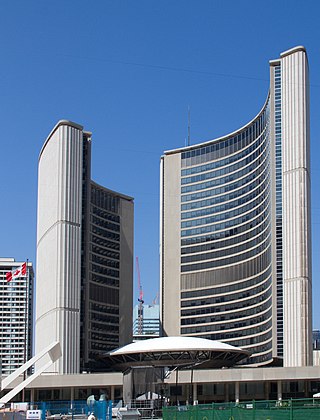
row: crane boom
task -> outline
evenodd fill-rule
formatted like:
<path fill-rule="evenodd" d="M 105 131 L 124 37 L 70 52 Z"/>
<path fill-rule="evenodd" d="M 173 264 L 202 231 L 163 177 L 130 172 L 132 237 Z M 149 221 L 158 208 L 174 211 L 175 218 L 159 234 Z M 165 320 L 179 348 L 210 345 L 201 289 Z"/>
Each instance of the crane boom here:
<path fill-rule="evenodd" d="M 136 257 L 136 265 L 138 281 L 139 294 L 138 303 L 139 301 L 138 314 L 138 334 L 141 335 L 143 334 L 143 302 L 144 304 L 143 296 L 144 296 L 142 287 L 141 282 L 140 274 L 139 261 L 138 257 Z"/>
<path fill-rule="evenodd" d="M 141 300 L 143 304 L 144 302 L 143 297 L 144 295 L 141 283 L 140 273 L 139 264 L 139 260 L 137 255 L 136 260 L 136 265 L 138 280 L 139 296 L 138 301 L 140 302 Z"/>

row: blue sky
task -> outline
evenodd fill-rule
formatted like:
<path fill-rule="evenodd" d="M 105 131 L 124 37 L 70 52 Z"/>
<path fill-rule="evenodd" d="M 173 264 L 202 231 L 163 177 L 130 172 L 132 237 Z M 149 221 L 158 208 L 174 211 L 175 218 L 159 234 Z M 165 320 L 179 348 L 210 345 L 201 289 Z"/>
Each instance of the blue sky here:
<path fill-rule="evenodd" d="M 93 133 L 92 177 L 97 183 L 135 198 L 135 253 L 139 258 L 141 277 L 146 302 L 150 303 L 159 290 L 159 162 L 162 151 L 184 146 L 187 135 L 188 106 L 191 110 L 191 143 L 208 140 L 228 133 L 245 124 L 257 114 L 266 99 L 269 83 L 268 60 L 277 58 L 281 52 L 299 44 L 307 47 L 310 69 L 311 100 L 312 214 L 313 240 L 313 272 L 314 328 L 320 328 L 320 307 L 317 303 L 320 289 L 319 279 L 320 215 L 319 127 L 320 91 L 320 3 L 316 0 L 293 1 L 163 0 L 97 0 L 93 1 L 49 0 L 2 0 L 0 6 L 0 36 L 1 56 L 0 79 L 1 162 L 0 256 L 35 261 L 36 249 L 37 171 L 38 155 L 45 139 L 58 120 L 67 119 L 77 122 Z M 135 279 L 135 303 L 138 296 L 138 287 Z"/>

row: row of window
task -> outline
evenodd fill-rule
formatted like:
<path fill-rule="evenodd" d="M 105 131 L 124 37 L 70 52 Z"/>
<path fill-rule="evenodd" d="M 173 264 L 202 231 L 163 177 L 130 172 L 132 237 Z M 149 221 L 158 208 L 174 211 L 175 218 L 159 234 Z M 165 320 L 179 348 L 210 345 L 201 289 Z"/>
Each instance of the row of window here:
<path fill-rule="evenodd" d="M 89 294 L 90 300 L 91 300 L 104 303 L 106 305 L 111 305 L 109 306 L 115 305 L 116 307 L 119 303 L 119 290 L 120 289 L 116 288 L 107 287 L 105 286 L 92 283 L 91 282 L 89 290 Z"/>
<path fill-rule="evenodd" d="M 90 347 L 91 351 L 95 351 L 94 350 L 105 353 L 108 351 L 113 349 L 118 346 L 119 342 L 119 338 L 118 337 L 116 333 L 113 338 L 111 335 L 108 339 L 109 350 L 106 343 L 104 342 L 100 342 L 94 341 L 90 342 Z M 91 359 L 96 361 L 97 357 L 96 358 L 96 353 L 89 353 L 91 357 Z"/>
<path fill-rule="evenodd" d="M 218 178 L 208 181 L 204 181 L 190 185 L 181 187 L 181 194 L 183 194 L 210 188 L 230 183 L 250 173 L 258 167 L 260 166 L 265 167 L 265 162 L 269 159 L 269 154 L 261 157 L 249 165 L 243 168 L 237 172 Z"/>
<path fill-rule="evenodd" d="M 91 324 L 91 328 L 98 331 L 100 328 L 105 329 L 105 325 L 107 324 L 109 330 L 109 327 L 111 332 L 111 325 L 113 325 L 118 328 L 119 326 L 119 321 L 120 320 L 115 317 L 111 317 L 109 314 L 105 313 L 106 314 L 91 312 L 90 317 Z"/>
<path fill-rule="evenodd" d="M 91 224 L 91 233 L 97 235 L 101 236 L 101 237 L 117 241 L 120 241 L 120 235 L 117 233 L 112 232 L 101 228 L 102 227 L 98 227 L 95 225 Z"/>
<path fill-rule="evenodd" d="M 234 337 L 241 337 L 251 335 L 257 335 L 260 333 L 264 333 L 267 329 L 271 327 L 271 323 L 272 309 L 269 309 L 263 316 L 261 315 L 256 318 L 251 318 L 247 320 L 243 320 L 239 322 L 234 322 L 227 325 L 222 325 L 220 324 L 215 326 L 211 324 L 209 325 L 189 327 L 181 327 L 181 334 L 184 335 L 195 333 L 219 331 L 237 330 L 239 331 L 234 331 Z M 250 326 L 255 325 L 255 328 Z"/>
<path fill-rule="evenodd" d="M 182 166 L 189 166 L 208 161 L 221 158 L 227 155 L 238 152 L 237 151 L 246 147 L 254 141 L 263 131 L 267 125 L 269 112 L 265 109 L 260 116 L 248 127 L 240 133 L 232 137 L 220 141 L 216 141 L 210 145 L 197 148 L 189 151 L 183 152 L 181 156 L 182 160 Z"/>
<path fill-rule="evenodd" d="M 259 255 L 247 261 L 242 261 L 241 263 L 205 271 L 199 271 L 192 273 L 181 274 L 181 290 L 187 290 L 195 288 L 207 288 L 215 285 L 218 286 L 226 284 L 231 284 L 234 282 L 252 278 L 264 272 L 271 264 L 271 247 L 269 247 Z"/>
<path fill-rule="evenodd" d="M 199 218 L 185 221 L 181 222 L 181 227 L 182 229 L 191 227 L 211 224 L 215 224 L 221 221 L 234 218 L 251 210 L 260 204 L 264 202 L 268 202 L 269 194 L 269 190 L 264 193 L 262 193 L 247 203 L 233 210 L 222 213 L 216 214 L 212 216 Z"/>
<path fill-rule="evenodd" d="M 91 242 L 98 245 L 103 246 L 103 247 L 115 250 L 120 250 L 120 243 L 118 242 L 114 242 L 93 234 L 91 236 Z"/>
<path fill-rule="evenodd" d="M 250 192 L 255 190 L 255 189 L 263 184 L 267 178 L 263 173 L 251 184 L 247 185 L 243 188 L 233 191 L 226 195 L 223 195 L 208 199 L 196 201 L 184 204 L 181 204 L 181 211 L 198 209 L 200 208 L 207 207 L 226 202 L 227 201 L 231 201 L 243 196 Z"/>
<path fill-rule="evenodd" d="M 224 222 L 212 225 L 204 226 L 199 228 L 187 229 L 181 231 L 181 236 L 188 236 L 201 235 L 206 233 L 218 231 L 222 230 L 223 231 L 235 226 L 243 224 L 248 221 L 252 221 L 258 216 L 264 212 L 269 208 L 270 204 L 268 200 L 259 205 L 259 206 L 250 212 L 234 219 L 228 220 Z"/>
<path fill-rule="evenodd" d="M 246 151 L 247 155 L 241 156 L 241 160 L 237 162 L 225 167 L 221 168 L 221 161 L 219 161 L 219 166 L 213 166 L 213 171 L 202 173 L 193 176 L 185 177 L 180 180 L 182 185 L 200 182 L 205 180 L 223 176 L 224 175 L 228 174 L 246 166 L 252 162 L 258 157 L 266 154 L 266 141 L 264 141 L 261 144 L 257 142 L 253 145 Z M 257 150 L 253 151 L 252 152 L 254 145 L 255 147 L 259 146 Z M 266 137 L 260 139 L 260 141 L 266 139 Z M 220 168 L 222 169 L 216 169 Z"/>
<path fill-rule="evenodd" d="M 272 352 L 268 352 L 267 354 L 255 356 L 251 356 L 249 360 L 250 362 L 250 364 L 258 364 L 265 363 L 271 360 L 272 360 Z M 246 364 L 246 360 L 248 363 L 248 359 L 244 359 L 244 360 L 239 362 L 239 365 Z"/>
<path fill-rule="evenodd" d="M 110 336 L 108 335 L 115 333 L 119 331 L 119 320 L 115 319 L 111 317 L 105 317 L 109 320 L 100 321 L 102 320 L 97 317 L 92 317 L 91 315 L 90 320 L 91 320 L 89 328 L 92 333 L 93 331 L 96 335 L 105 336 L 105 340 L 106 339 Z"/>
<path fill-rule="evenodd" d="M 201 299 L 185 301 L 181 302 L 181 308 L 192 308 L 190 309 L 181 309 L 181 316 L 194 316 L 228 311 L 232 310 L 233 311 L 254 305 L 263 301 L 269 297 L 271 292 L 271 276 L 267 282 L 260 283 L 253 288 L 241 291 L 237 293 L 225 296 L 213 297 L 205 297 Z M 215 305 L 213 306 L 207 306 L 209 305 Z"/>
<path fill-rule="evenodd" d="M 251 249 L 258 246 L 260 244 L 267 241 L 270 236 L 270 228 L 265 232 L 263 232 L 260 236 L 253 239 L 247 242 L 231 248 L 226 248 L 212 252 L 208 253 L 204 253 L 182 257 L 181 258 L 181 262 L 182 264 L 186 263 L 195 262 L 214 259 L 221 258 L 221 259 L 229 257 L 234 254 L 242 253 L 243 251 Z"/>
<path fill-rule="evenodd" d="M 110 314 L 119 315 L 119 307 L 117 306 L 106 304 L 106 303 L 90 302 L 90 310 L 99 313 L 103 312 L 106 313 Z"/>
<path fill-rule="evenodd" d="M 104 219 L 107 220 L 118 223 L 120 223 L 120 216 L 116 214 L 110 213 L 103 209 L 93 206 L 91 206 L 91 213 Z"/>
<path fill-rule="evenodd" d="M 254 354 L 254 357 L 259 357 L 260 354 L 268 352 L 272 347 L 272 340 L 268 340 L 268 341 L 260 345 L 255 345 L 252 347 L 250 347 L 250 351 Z M 250 359 L 250 363 L 252 363 L 251 358 Z"/>
<path fill-rule="evenodd" d="M 108 332 L 104 333 L 100 332 L 100 333 L 95 332 L 91 332 L 90 337 L 91 340 L 103 342 L 108 341 L 110 336 L 110 333 L 117 334 L 119 330 L 119 328 L 117 328 L 114 326 L 108 326 Z"/>
<path fill-rule="evenodd" d="M 16 279 L 15 280 L 8 283 L 6 279 L 6 273 L 13 270 L 9 269 L 7 271 L 3 273 L 4 275 L 2 279 L 0 276 L 0 281 L 1 283 L 4 282 L 10 290 L 15 289 L 25 289 L 28 282 L 27 278 L 24 280 L 23 281 Z"/>
<path fill-rule="evenodd" d="M 183 317 L 181 320 L 181 325 L 185 325 L 210 324 L 212 325 L 218 322 L 223 324 L 223 328 L 225 327 L 226 323 L 232 320 L 250 317 L 252 316 L 259 315 L 263 313 L 272 306 L 271 297 L 270 298 L 271 293 L 269 292 L 267 297 L 267 301 L 256 299 L 259 301 L 255 304 L 258 306 L 249 308 L 249 306 L 243 305 L 242 310 L 236 312 L 229 307 L 224 313 L 214 311 L 215 307 L 211 307 L 212 313 L 214 313 L 214 316 L 191 317 Z M 259 306 L 257 303 L 261 303 Z"/>
<path fill-rule="evenodd" d="M 115 261 L 108 258 L 104 258 L 104 257 L 97 255 L 91 253 L 90 256 L 91 261 L 95 263 L 100 264 L 106 267 L 110 267 L 114 268 L 119 269 L 120 265 L 119 261 Z"/>
<path fill-rule="evenodd" d="M 262 222 L 259 226 L 243 234 L 236 236 L 230 237 L 232 238 L 212 242 L 201 245 L 181 248 L 181 255 L 185 255 L 209 251 L 214 249 L 218 249 L 231 247 L 236 244 L 244 242 L 253 237 L 257 236 L 267 228 L 270 223 L 270 214 L 267 219 Z"/>
<path fill-rule="evenodd" d="M 119 271 L 117 270 L 111 269 L 107 267 L 105 267 L 92 263 L 91 266 L 91 270 L 93 273 L 102 274 L 102 275 L 114 277 L 119 278 Z"/>
<path fill-rule="evenodd" d="M 248 155 L 248 146 L 254 142 L 261 139 L 265 134 L 269 127 L 269 107 L 268 105 L 263 114 L 264 121 L 260 130 L 254 133 L 253 124 L 247 128 L 252 131 L 250 137 L 242 138 L 244 132 L 240 133 L 234 137 L 236 140 L 234 144 L 232 144 L 232 138 L 224 141 L 214 141 L 211 145 L 205 146 L 199 146 L 191 151 L 183 152 L 181 155 L 181 167 L 185 168 L 189 166 L 200 165 L 217 159 L 217 165 L 220 158 L 222 163 L 220 166 L 225 166 L 230 158 L 230 163 L 240 159 L 242 154 L 242 156 Z M 197 170 L 193 171 L 194 167 L 190 169 L 182 169 L 182 176 L 190 175 L 198 172 Z M 226 159 L 222 159 L 227 155 L 230 155 L 234 153 L 234 156 L 230 156 Z M 202 165 L 203 168 L 207 165 Z M 202 168 L 201 172 L 205 170 Z"/>
<path fill-rule="evenodd" d="M 3 310 L 5 311 L 1 311 L 1 317 L 3 321 L 7 320 L 9 322 L 25 322 L 25 315 L 20 312 L 16 311 L 13 313 L 11 314 L 11 313 L 10 310 Z M 5 315 L 9 314 L 8 315 L 8 316 Z M 2 324 L 5 325 L 7 324 Z M 10 313 L 11 315 L 10 317 Z"/>
<path fill-rule="evenodd" d="M 107 277 L 100 275 L 92 273 L 91 278 L 92 281 L 103 285 L 115 287 L 119 287 L 119 279 L 117 278 Z"/>
<path fill-rule="evenodd" d="M 192 298 L 193 300 L 182 301 L 181 306 L 183 307 L 202 305 L 202 299 L 194 300 L 194 299 L 202 297 L 207 297 L 211 300 L 210 296 L 223 295 L 219 297 L 213 297 L 213 299 L 219 299 L 221 303 L 222 302 L 232 300 L 235 294 L 231 292 L 237 292 L 242 293 L 244 289 L 250 289 L 250 293 L 254 294 L 258 293 L 259 288 L 263 283 L 266 283 L 265 287 L 269 287 L 270 282 L 271 270 L 271 265 L 265 271 L 258 276 L 240 281 L 230 284 L 230 283 L 224 286 L 220 285 L 216 287 L 212 287 L 200 290 L 194 290 L 183 292 L 181 292 L 181 299 L 188 299 Z M 207 303 L 219 303 L 218 300 L 209 301 Z M 254 286 L 258 288 L 258 289 L 252 288 Z M 264 281 L 268 278 L 268 282 Z"/>
<path fill-rule="evenodd" d="M 0 328 L 0 335 L 5 335 L 10 334 L 10 336 L 12 335 L 13 337 L 18 336 L 24 335 L 25 325 L 26 324 L 18 324 L 14 325 L 14 328 L 10 328 L 10 323 L 7 323 L 7 320 L 4 320 L 5 324 L 2 323 L 2 328 Z"/>
<path fill-rule="evenodd" d="M 250 187 L 249 193 L 235 200 L 229 201 L 227 203 L 221 204 L 215 206 L 207 207 L 203 209 L 185 212 L 180 215 L 182 220 L 194 218 L 208 215 L 223 212 L 229 210 L 247 203 L 253 199 L 258 198 L 261 194 L 263 192 L 268 188 L 269 190 L 269 179 L 265 179 L 262 184 L 261 184 L 253 190 Z"/>
<path fill-rule="evenodd" d="M 252 257 L 259 254 L 270 247 L 270 240 L 268 243 L 264 243 L 261 245 L 253 249 L 242 254 L 238 255 L 222 260 L 208 261 L 208 262 L 186 265 L 181 267 L 181 272 L 185 272 L 203 270 L 216 267 L 222 267 L 226 265 L 230 265 L 242 261 L 247 260 Z"/>
<path fill-rule="evenodd" d="M 112 231 L 119 232 L 120 230 L 120 225 L 111 222 L 100 218 L 101 217 L 93 216 L 92 214 L 91 219 L 91 223 L 97 226 L 99 226 L 105 229 L 111 230 Z"/>
<path fill-rule="evenodd" d="M 105 257 L 112 258 L 118 260 L 120 260 L 120 254 L 119 252 L 115 252 L 99 246 L 93 245 L 91 245 L 91 252 L 97 255 L 100 255 Z"/>
<path fill-rule="evenodd" d="M 255 350 L 259 351 L 267 344 L 263 344 L 259 347 L 258 343 L 266 343 L 266 342 L 271 340 L 272 336 L 272 330 L 270 329 L 263 334 L 259 334 L 261 335 L 246 338 L 242 339 L 240 338 L 237 340 L 233 341 L 228 341 L 228 339 L 232 339 L 234 337 L 229 337 L 229 335 L 233 336 L 233 334 L 226 333 L 225 336 L 227 336 L 223 339 L 230 344 L 238 347 L 250 349 L 250 351 L 254 351 L 255 353 Z M 214 336 L 214 337 L 218 335 L 221 336 L 221 334 L 214 334 L 210 335 L 206 335 L 206 338 Z M 208 338 L 211 339 L 217 340 L 217 338 Z M 255 346 L 252 349 L 251 346 Z"/>
<path fill-rule="evenodd" d="M 181 203 L 189 201 L 197 200 L 222 194 L 225 194 L 237 189 L 248 184 L 256 179 L 260 174 L 264 174 L 263 180 L 264 179 L 269 177 L 269 159 L 267 165 L 263 165 L 257 168 L 254 172 L 250 173 L 250 175 L 230 184 L 221 187 L 200 192 L 191 194 L 181 195 Z M 230 200 L 230 198 L 227 199 Z"/>
<path fill-rule="evenodd" d="M 92 183 L 91 184 L 91 203 L 95 204 L 95 205 L 100 207 L 100 208 L 117 213 L 119 212 L 119 197 L 112 195 L 109 193 L 99 188 Z"/>
<path fill-rule="evenodd" d="M 195 244 L 210 242 L 232 237 L 241 233 L 249 231 L 264 221 L 269 219 L 270 213 L 268 207 L 259 217 L 249 221 L 249 222 L 240 226 L 233 227 L 230 229 L 214 233 L 214 234 L 207 235 L 188 238 L 181 238 L 181 246 L 187 246 Z"/>

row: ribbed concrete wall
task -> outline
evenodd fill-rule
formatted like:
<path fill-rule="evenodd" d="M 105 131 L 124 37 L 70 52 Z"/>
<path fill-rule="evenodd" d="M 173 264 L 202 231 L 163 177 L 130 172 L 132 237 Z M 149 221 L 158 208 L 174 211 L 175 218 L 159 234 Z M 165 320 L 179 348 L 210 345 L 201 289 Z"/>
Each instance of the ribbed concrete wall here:
<path fill-rule="evenodd" d="M 53 341 L 59 341 L 62 349 L 62 356 L 53 366 L 52 371 L 56 373 L 79 373 L 80 291 L 81 226 L 82 164 L 82 128 L 76 125 L 60 122 L 46 141 L 39 158 L 38 191 L 37 259 L 37 288 L 36 311 L 36 336 L 35 349 L 36 353 L 40 351 Z"/>
<path fill-rule="evenodd" d="M 160 320 L 164 330 L 164 334 L 169 336 L 180 335 L 180 260 L 179 256 L 180 250 L 180 177 L 181 159 L 180 154 L 170 155 L 169 159 L 163 158 L 161 162 L 162 185 L 161 186 L 161 241 L 160 245 L 161 249 L 161 273 L 160 296 L 162 308 L 160 312 Z"/>
<path fill-rule="evenodd" d="M 309 142 L 308 77 L 308 67 L 306 54 L 303 49 L 297 49 L 281 56 L 282 78 L 282 130 L 283 152 L 283 245 L 284 305 L 284 366 L 304 366 L 312 364 L 311 326 L 312 307 L 311 298 L 311 259 L 310 204 Z"/>
<path fill-rule="evenodd" d="M 134 205 L 132 201 L 121 198 L 120 201 L 121 226 L 120 235 L 120 247 L 121 251 L 120 256 L 120 273 L 119 296 L 119 346 L 130 343 L 132 340 L 132 323 L 131 323 L 133 307 L 132 308 L 133 284 L 133 256 L 134 234 L 133 230 L 134 220 Z"/>

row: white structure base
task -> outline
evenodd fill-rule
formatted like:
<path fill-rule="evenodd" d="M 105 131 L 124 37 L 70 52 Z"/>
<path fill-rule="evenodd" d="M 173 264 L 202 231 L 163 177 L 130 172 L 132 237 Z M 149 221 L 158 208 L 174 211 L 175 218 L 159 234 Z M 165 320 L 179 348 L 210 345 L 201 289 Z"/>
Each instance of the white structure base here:
<path fill-rule="evenodd" d="M 36 362 L 45 357 L 50 359 L 47 361 L 45 360 L 41 368 L 22 382 L 0 399 L 0 403 L 3 404 L 7 403 L 16 395 L 23 389 L 39 376 L 48 368 L 62 356 L 60 344 L 59 342 L 55 342 L 40 352 L 32 358 L 10 375 L 4 379 L 1 383 L 1 390 L 5 389 L 19 376 L 23 373 Z"/>

